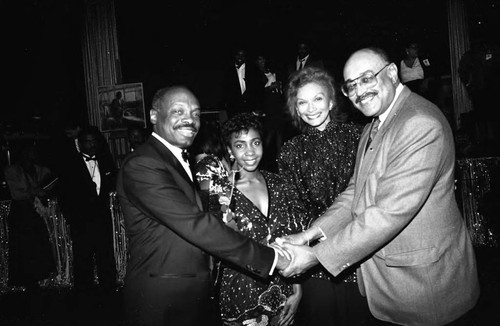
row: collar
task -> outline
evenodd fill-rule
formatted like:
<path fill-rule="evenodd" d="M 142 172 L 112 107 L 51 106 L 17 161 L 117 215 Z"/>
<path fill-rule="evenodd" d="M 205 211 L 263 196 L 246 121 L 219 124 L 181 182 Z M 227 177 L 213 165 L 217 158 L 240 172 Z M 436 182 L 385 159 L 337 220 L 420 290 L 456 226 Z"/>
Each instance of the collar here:
<path fill-rule="evenodd" d="M 81 152 L 80 149 L 79 145 L 78 138 L 76 138 L 72 141 L 74 141 L 75 147 L 77 151 L 78 152 L 80 153 Z"/>
<path fill-rule="evenodd" d="M 380 115 L 379 116 L 380 122 L 378 127 L 380 130 L 380 128 L 389 115 L 389 114 L 394 106 L 396 101 L 400 95 L 404 87 L 402 83 L 399 83 L 396 89 L 395 95 L 389 107 L 385 112 Z"/>
<path fill-rule="evenodd" d="M 96 156 L 97 155 L 89 155 L 85 153 L 81 152 L 80 153 L 85 160 L 86 162 L 91 161 L 97 161 Z"/>
<path fill-rule="evenodd" d="M 308 60 L 309 56 L 309 54 L 307 55 L 303 58 L 301 60 L 298 56 L 297 58 L 297 62 L 303 62 L 301 61 L 306 62 Z"/>
<path fill-rule="evenodd" d="M 152 136 L 159 140 L 159 141 L 169 149 L 180 162 L 183 162 L 183 158 L 182 155 L 183 149 L 175 146 L 171 144 L 163 138 L 156 133 L 154 132 L 152 132 Z"/>
<path fill-rule="evenodd" d="M 337 124 L 337 122 L 332 119 L 328 122 L 328 123 L 323 131 L 321 131 L 316 128 L 309 125 L 307 125 L 307 128 L 305 132 L 306 133 L 310 135 L 315 135 L 319 136 L 324 134 L 328 134 L 328 132 L 334 129 Z"/>

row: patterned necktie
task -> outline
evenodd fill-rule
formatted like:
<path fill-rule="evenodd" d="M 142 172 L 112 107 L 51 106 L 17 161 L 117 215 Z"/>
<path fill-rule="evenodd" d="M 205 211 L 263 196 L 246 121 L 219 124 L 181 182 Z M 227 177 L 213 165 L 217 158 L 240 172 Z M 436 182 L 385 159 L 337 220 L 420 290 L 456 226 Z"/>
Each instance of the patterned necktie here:
<path fill-rule="evenodd" d="M 365 152 L 366 152 L 375 136 L 378 131 L 378 126 L 379 128 L 380 121 L 379 117 L 377 117 L 373 119 L 370 131 L 370 135 L 368 141 L 366 145 Z"/>

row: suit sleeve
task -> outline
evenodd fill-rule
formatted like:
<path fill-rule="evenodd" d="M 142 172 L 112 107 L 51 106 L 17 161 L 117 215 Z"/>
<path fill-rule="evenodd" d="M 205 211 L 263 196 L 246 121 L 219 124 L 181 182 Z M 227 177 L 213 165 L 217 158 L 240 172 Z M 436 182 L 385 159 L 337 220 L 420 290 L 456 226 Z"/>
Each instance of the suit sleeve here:
<path fill-rule="evenodd" d="M 333 275 L 337 275 L 345 268 L 358 262 L 373 253 L 391 240 L 412 221 L 424 203 L 436 182 L 439 171 L 446 155 L 453 155 L 447 145 L 442 123 L 431 116 L 415 115 L 401 124 L 388 140 L 381 144 L 385 161 L 374 171 L 370 171 L 363 189 L 361 200 L 365 200 L 366 206 L 363 211 L 358 211 L 353 207 L 353 217 L 348 217 L 345 212 L 349 198 L 354 194 L 353 181 L 341 197 L 318 221 L 318 226 L 323 227 L 328 239 L 317 245 L 314 250 L 319 260 Z M 340 214 L 343 225 L 335 225 L 328 218 Z"/>
<path fill-rule="evenodd" d="M 138 209 L 145 214 L 146 218 L 150 218 L 170 229 L 188 242 L 218 257 L 240 266 L 253 273 L 263 277 L 268 276 L 273 263 L 275 253 L 273 249 L 259 244 L 227 227 L 216 217 L 199 209 L 196 203 L 189 199 L 177 182 L 182 182 L 175 178 L 172 171 L 160 160 L 145 156 L 140 156 L 129 160 L 123 168 L 123 189 L 128 200 Z"/>

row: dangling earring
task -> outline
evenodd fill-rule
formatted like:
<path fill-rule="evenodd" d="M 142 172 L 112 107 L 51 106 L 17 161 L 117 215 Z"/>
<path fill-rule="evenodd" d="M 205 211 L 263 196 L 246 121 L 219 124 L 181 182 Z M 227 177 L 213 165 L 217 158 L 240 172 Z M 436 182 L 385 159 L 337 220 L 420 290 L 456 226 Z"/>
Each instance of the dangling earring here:
<path fill-rule="evenodd" d="M 229 158 L 231 162 L 235 161 L 235 157 L 234 156 L 230 151 L 229 156 L 230 154 Z"/>

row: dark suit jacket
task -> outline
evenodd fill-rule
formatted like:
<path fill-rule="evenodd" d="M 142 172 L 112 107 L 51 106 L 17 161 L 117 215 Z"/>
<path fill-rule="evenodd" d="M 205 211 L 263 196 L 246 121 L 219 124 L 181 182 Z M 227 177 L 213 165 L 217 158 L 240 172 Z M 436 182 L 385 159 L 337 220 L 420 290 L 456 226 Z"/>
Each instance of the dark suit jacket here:
<path fill-rule="evenodd" d="M 253 65 L 249 62 L 246 62 L 245 71 L 245 79 L 246 91 L 242 95 L 241 92 L 237 70 L 233 63 L 227 66 L 223 73 L 223 106 L 230 117 L 237 113 L 242 112 L 248 112 L 259 109 L 258 88 L 258 81 L 257 72 Z"/>
<path fill-rule="evenodd" d="M 109 218 L 109 193 L 115 189 L 116 179 L 116 168 L 113 160 L 108 151 L 103 151 L 95 155 L 97 160 L 101 177 L 101 186 L 99 196 L 96 191 L 96 185 L 92 180 L 91 176 L 81 155 L 71 142 L 65 150 L 58 163 L 59 185 L 58 198 L 65 218 L 71 223 L 95 220 L 97 218 Z"/>
<path fill-rule="evenodd" d="M 323 69 L 325 68 L 323 60 L 313 54 L 309 54 L 309 56 L 306 62 L 305 63 L 304 68 L 309 67 L 314 67 Z M 294 56 L 288 63 L 286 69 L 286 73 L 285 78 L 289 78 L 291 74 L 297 70 L 296 68 L 297 56 Z M 284 80 L 284 85 L 286 85 L 287 80 Z"/>
<path fill-rule="evenodd" d="M 210 260 L 207 252 L 238 265 L 257 276 L 267 277 L 274 259 L 274 250 L 258 244 L 227 227 L 216 217 L 203 212 L 201 202 L 193 184 L 180 163 L 170 151 L 156 138 L 150 137 L 148 141 L 126 158 L 118 177 L 117 191 L 124 216 L 126 230 L 129 241 L 129 257 L 125 279 L 124 297 L 127 319 L 131 324 L 164 325 L 209 325 L 214 315 L 210 301 L 212 286 L 210 271 Z"/>

